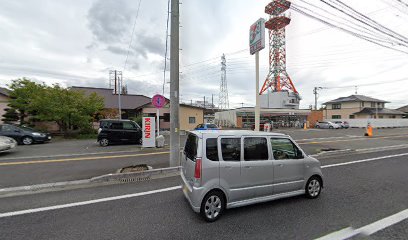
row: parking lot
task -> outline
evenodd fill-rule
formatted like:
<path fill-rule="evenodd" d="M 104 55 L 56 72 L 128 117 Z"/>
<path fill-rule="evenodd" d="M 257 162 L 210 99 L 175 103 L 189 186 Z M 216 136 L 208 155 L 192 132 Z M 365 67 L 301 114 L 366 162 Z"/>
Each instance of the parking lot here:
<path fill-rule="evenodd" d="M 38 193 L 0 197 L 0 231 L 4 239 L 24 239 L 28 237 L 35 239 L 186 239 L 194 238 L 203 239 L 311 239 L 322 237 L 329 239 L 408 239 L 408 219 L 408 191 L 406 185 L 408 181 L 408 129 L 376 129 L 372 138 L 364 137 L 364 129 L 330 130 L 316 129 L 278 130 L 293 137 L 308 154 L 312 154 L 321 161 L 325 178 L 325 187 L 320 197 L 313 201 L 302 196 L 229 210 L 217 223 L 208 224 L 192 211 L 180 188 L 180 176 L 124 184 L 92 185 L 80 188 L 69 188 Z M 16 152 L 0 155 L 0 182 L 2 188 L 83 179 L 114 172 L 124 166 L 145 163 L 155 168 L 168 167 L 168 149 L 143 149 L 135 145 L 120 145 L 101 148 L 92 140 L 76 141 L 61 141 L 29 146 L 18 146 Z M 406 219 L 393 223 L 390 218 Z"/>

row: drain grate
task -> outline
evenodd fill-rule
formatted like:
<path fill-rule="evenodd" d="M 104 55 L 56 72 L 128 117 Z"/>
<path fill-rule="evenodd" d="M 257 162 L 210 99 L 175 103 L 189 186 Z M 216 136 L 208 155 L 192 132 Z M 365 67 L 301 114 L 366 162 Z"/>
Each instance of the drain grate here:
<path fill-rule="evenodd" d="M 149 170 L 149 167 L 145 164 L 141 164 L 137 165 L 134 165 L 122 168 L 119 172 L 121 173 L 125 173 L 138 172 Z"/>

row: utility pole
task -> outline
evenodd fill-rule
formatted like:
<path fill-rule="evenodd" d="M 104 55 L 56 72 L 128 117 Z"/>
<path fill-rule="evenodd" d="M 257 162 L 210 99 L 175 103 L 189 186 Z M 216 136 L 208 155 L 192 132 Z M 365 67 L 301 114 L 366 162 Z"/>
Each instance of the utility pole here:
<path fill-rule="evenodd" d="M 119 119 L 122 119 L 121 112 L 121 86 L 122 88 L 121 84 L 121 80 L 123 79 L 118 79 L 118 104 L 119 115 Z M 115 77 L 116 75 L 116 70 L 115 72 Z"/>
<path fill-rule="evenodd" d="M 315 100 L 314 109 L 317 110 L 317 104 L 318 90 L 323 89 L 322 87 L 314 87 L 313 92 L 313 93 L 315 96 Z"/>
<path fill-rule="evenodd" d="M 206 104 L 205 95 L 204 98 L 204 103 L 203 104 L 204 108 L 206 108 Z"/>
<path fill-rule="evenodd" d="M 170 128 L 170 157 L 169 162 L 170 167 L 180 166 L 180 141 L 179 124 L 179 81 L 179 0 L 171 0 L 171 34 L 170 38 L 171 42 L 170 47 Z"/>
<path fill-rule="evenodd" d="M 214 94 L 212 94 L 211 107 L 212 110 L 214 110 L 214 100 L 213 102 L 214 98 L 213 100 Z"/>

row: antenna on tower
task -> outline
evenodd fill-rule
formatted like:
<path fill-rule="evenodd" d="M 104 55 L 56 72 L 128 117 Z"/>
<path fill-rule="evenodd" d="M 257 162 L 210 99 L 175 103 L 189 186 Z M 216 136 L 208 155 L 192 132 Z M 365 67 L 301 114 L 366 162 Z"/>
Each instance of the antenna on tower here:
<path fill-rule="evenodd" d="M 265 26 L 269 31 L 269 71 L 265 81 L 261 89 L 260 94 L 262 94 L 270 88 L 273 92 L 290 91 L 294 92 L 299 99 L 300 99 L 299 95 L 293 83 L 286 70 L 286 51 L 285 28 L 290 22 L 292 20 L 283 13 L 290 8 L 291 2 L 284 0 L 274 0 L 265 7 L 265 13 L 269 14 L 269 20 L 265 22 Z"/>
<path fill-rule="evenodd" d="M 219 101 L 219 109 L 229 109 L 228 88 L 227 90 L 226 68 L 226 60 L 225 55 L 224 53 L 221 57 L 221 80 L 220 84 Z"/>

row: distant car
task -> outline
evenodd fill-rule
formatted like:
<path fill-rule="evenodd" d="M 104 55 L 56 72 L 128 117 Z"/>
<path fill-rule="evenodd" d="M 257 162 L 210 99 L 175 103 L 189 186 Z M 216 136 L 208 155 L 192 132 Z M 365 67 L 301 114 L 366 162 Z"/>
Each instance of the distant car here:
<path fill-rule="evenodd" d="M 218 130 L 220 129 L 217 125 L 209 123 L 203 123 L 205 124 L 200 124 L 196 126 L 195 130 Z"/>
<path fill-rule="evenodd" d="M 319 128 L 332 129 L 339 129 L 340 127 L 340 125 L 334 123 L 329 121 L 321 121 L 323 122 L 318 122 L 315 124 L 315 128 Z"/>
<path fill-rule="evenodd" d="M 334 123 L 338 125 L 342 128 L 348 129 L 350 127 L 348 122 L 344 121 L 334 121 Z"/>
<path fill-rule="evenodd" d="M 98 137 L 97 141 L 99 142 L 100 146 L 107 146 L 113 143 L 133 143 L 142 144 L 142 130 L 140 126 L 136 122 L 129 120 L 115 120 L 105 119 L 100 121 L 100 127 L 98 130 Z"/>
<path fill-rule="evenodd" d="M 7 137 L 3 136 L 0 136 L 0 152 L 4 152 L 9 151 L 13 149 L 17 146 L 17 142 L 12 138 Z"/>
<path fill-rule="evenodd" d="M 52 138 L 50 134 L 49 133 L 45 133 L 29 127 L 23 126 L 18 126 L 10 124 L 1 124 L 0 127 L 0 136 L 6 136 L 12 138 L 20 144 L 29 145 L 33 144 L 34 143 L 42 143 L 50 141 Z"/>

